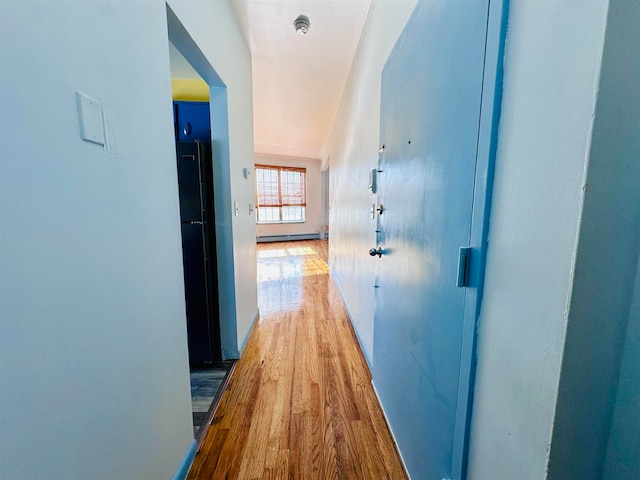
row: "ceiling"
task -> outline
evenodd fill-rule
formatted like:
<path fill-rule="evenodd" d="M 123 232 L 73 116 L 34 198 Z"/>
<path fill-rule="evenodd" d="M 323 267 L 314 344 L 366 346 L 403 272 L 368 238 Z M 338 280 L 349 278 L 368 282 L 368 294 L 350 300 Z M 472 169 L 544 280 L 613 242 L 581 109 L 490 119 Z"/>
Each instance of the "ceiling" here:
<path fill-rule="evenodd" d="M 340 99 L 370 4 L 370 0 L 230 0 L 252 55 L 255 153 L 322 159 L 335 117 Z M 309 17 L 310 27 L 307 35 L 297 34 L 292 23 L 301 13 Z"/>
<path fill-rule="evenodd" d="M 322 160 L 354 54 L 372 0 L 230 0 L 252 56 L 254 119 L 254 150 L 259 154 L 316 159 Z M 200 78 L 178 51 L 170 43 L 172 78 Z M 310 27 L 307 35 L 297 34 L 292 23 L 301 13 L 309 17 Z"/>

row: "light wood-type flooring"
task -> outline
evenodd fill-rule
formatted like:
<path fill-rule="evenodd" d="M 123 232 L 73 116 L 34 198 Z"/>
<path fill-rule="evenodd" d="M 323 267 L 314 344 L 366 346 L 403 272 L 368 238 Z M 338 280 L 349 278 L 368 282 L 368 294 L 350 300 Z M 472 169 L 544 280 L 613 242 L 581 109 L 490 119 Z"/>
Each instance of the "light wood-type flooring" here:
<path fill-rule="evenodd" d="M 327 240 L 258 244 L 258 282 L 260 316 L 233 373 L 187 479 L 228 479 L 232 480 L 275 479 L 336 479 L 399 480 L 407 478 L 371 384 L 371 376 L 358 345 L 339 292 L 329 275 L 327 263 Z"/>

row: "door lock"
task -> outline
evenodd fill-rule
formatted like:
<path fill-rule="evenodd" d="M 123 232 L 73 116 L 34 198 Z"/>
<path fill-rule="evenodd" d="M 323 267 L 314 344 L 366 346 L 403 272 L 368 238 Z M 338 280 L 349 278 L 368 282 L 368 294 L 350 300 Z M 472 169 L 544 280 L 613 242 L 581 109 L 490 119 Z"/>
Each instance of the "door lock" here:
<path fill-rule="evenodd" d="M 372 257 L 377 255 L 379 258 L 383 255 L 383 251 L 381 247 L 380 246 L 376 249 L 377 248 L 371 248 L 369 251 L 370 256 L 372 256 Z"/>
<path fill-rule="evenodd" d="M 384 211 L 384 208 L 382 204 L 379 204 L 376 209 L 379 214 L 382 215 Z"/>

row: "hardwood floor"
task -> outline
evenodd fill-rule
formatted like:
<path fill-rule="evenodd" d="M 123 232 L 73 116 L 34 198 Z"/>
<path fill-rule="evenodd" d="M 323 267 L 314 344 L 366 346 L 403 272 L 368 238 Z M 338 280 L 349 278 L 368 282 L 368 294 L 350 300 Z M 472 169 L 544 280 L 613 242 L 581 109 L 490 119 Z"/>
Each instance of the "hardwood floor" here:
<path fill-rule="evenodd" d="M 326 240 L 258 245 L 258 268 L 260 317 L 236 366 L 187 479 L 292 479 L 364 479 L 371 480 L 407 478 L 372 387 L 370 374 L 358 345 L 339 292 L 328 274 Z"/>

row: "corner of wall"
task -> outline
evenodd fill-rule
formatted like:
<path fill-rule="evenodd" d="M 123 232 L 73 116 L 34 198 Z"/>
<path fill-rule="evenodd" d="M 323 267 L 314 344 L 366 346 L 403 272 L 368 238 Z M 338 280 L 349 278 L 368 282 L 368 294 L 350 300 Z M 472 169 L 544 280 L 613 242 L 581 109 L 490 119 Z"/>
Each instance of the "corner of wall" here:
<path fill-rule="evenodd" d="M 489 232 L 484 294 L 478 324 L 478 359 L 472 420 L 468 476 L 470 480 L 492 478 L 517 478 L 521 480 L 536 480 L 546 476 L 567 322 L 566 308 L 573 280 L 573 265 L 582 207 L 585 165 L 591 130 L 606 15 L 606 0 L 586 4 L 510 2 L 504 65 L 503 94 Z M 500 461 L 495 460 L 495 451 L 501 452 Z"/>
<path fill-rule="evenodd" d="M 637 94 L 640 65 L 637 49 L 630 49 L 628 45 L 640 45 L 640 4 L 636 2 L 612 1 L 608 3 L 608 13 L 589 156 L 565 344 L 549 463 L 549 479 L 580 478 L 600 478 L 603 472 L 618 393 L 633 395 L 633 390 L 619 385 L 625 343 L 632 344 L 627 337 L 630 307 L 632 303 L 640 245 L 640 197 L 637 192 L 640 181 L 640 98 Z M 635 420 L 639 430 L 638 416 L 630 415 L 629 420 Z"/>

